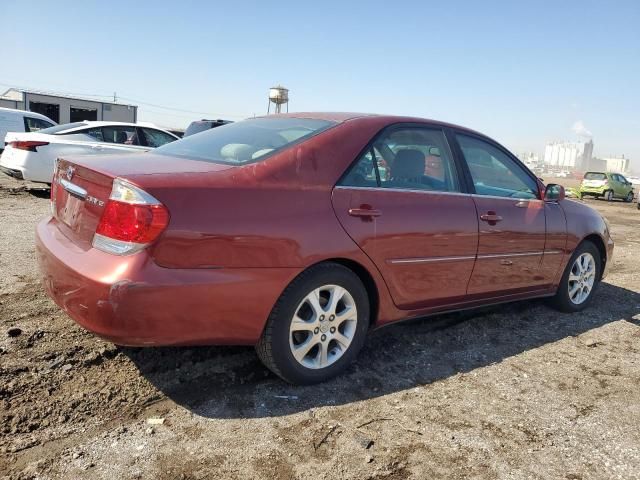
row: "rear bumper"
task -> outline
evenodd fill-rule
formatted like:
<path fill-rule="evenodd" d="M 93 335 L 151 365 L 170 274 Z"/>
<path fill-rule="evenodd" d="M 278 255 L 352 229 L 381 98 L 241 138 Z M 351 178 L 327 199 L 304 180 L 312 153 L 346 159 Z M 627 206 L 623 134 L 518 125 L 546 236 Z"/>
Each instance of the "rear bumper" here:
<path fill-rule="evenodd" d="M 13 169 L 0 165 L 0 171 L 9 176 L 15 178 L 19 180 L 23 180 L 24 178 L 23 174 L 21 170 Z"/>
<path fill-rule="evenodd" d="M 7 147 L 0 158 L 0 168 L 3 172 L 20 179 L 33 182 L 50 184 L 53 176 L 53 167 L 54 159 L 49 159 L 38 152 L 33 152 Z M 6 171 L 17 173 L 20 177 L 16 176 Z"/>
<path fill-rule="evenodd" d="M 583 195 L 593 195 L 602 196 L 606 190 L 606 188 L 604 187 L 580 187 L 579 192 Z"/>
<path fill-rule="evenodd" d="M 171 269 L 159 267 L 145 251 L 126 257 L 114 256 L 95 249 L 82 250 L 63 235 L 51 219 L 44 219 L 37 227 L 36 249 L 39 266 L 47 293 L 67 314 L 83 327 L 114 343 L 135 346 L 158 345 L 191 345 L 220 344 L 253 345 L 259 339 L 269 314 L 278 297 L 292 278 L 298 273 L 295 269 L 267 268 L 245 269 Z"/>

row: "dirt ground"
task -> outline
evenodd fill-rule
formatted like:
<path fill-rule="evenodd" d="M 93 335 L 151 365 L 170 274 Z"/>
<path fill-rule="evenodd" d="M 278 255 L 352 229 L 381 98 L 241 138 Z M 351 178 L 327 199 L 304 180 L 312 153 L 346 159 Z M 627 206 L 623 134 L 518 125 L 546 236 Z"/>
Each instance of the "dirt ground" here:
<path fill-rule="evenodd" d="M 19 184 L 5 177 L 0 180 L 0 478 L 130 479 L 288 478 L 449 479 L 640 479 L 640 213 L 634 204 L 587 201 L 609 218 L 616 243 L 615 260 L 590 309 L 574 316 L 553 311 L 542 301 L 526 302 L 406 323 L 372 333 L 360 358 L 346 374 L 326 384 L 301 388 L 285 384 L 261 366 L 252 348 L 119 348 L 85 332 L 57 309 L 40 288 L 33 252 L 34 224 L 49 211 L 47 195 L 12 189 Z"/>

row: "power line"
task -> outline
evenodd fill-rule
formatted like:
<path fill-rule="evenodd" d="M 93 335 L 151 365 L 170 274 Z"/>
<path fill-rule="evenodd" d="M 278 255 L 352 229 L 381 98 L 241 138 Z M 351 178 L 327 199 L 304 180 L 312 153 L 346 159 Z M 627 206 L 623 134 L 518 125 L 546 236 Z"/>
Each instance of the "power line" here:
<path fill-rule="evenodd" d="M 206 112 L 190 110 L 166 106 L 152 103 L 133 98 L 120 96 L 119 98 L 123 100 L 127 100 L 138 104 L 162 109 L 166 110 L 193 114 L 198 115 L 202 115 L 210 117 L 222 117 L 245 118 L 249 117 L 252 115 L 242 114 L 235 114 L 221 113 L 213 114 L 210 112 Z M 47 91 L 29 87 L 0 83 L 4 87 L 12 88 L 20 90 L 29 90 L 41 92 L 43 94 L 60 94 L 84 97 L 113 98 L 114 94 L 107 95 L 83 93 L 76 93 L 60 91 Z"/>
<path fill-rule="evenodd" d="M 196 111 L 171 107 L 155 104 L 132 98 L 120 96 L 121 99 L 128 100 L 136 103 L 142 105 L 169 110 L 200 115 L 217 116 L 229 117 L 242 118 L 246 118 L 251 115 L 243 115 L 224 113 L 220 113 L 213 115 L 209 112 Z"/>

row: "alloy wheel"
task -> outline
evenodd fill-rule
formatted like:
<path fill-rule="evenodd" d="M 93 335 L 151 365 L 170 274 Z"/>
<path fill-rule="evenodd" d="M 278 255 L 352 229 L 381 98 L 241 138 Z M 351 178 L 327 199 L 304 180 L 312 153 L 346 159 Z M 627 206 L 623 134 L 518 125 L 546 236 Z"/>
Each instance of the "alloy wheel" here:
<path fill-rule="evenodd" d="M 569 298 L 574 305 L 579 305 L 583 303 L 589 298 L 595 282 L 596 270 L 596 265 L 595 260 L 591 253 L 585 252 L 576 258 L 573 264 L 569 275 L 568 284 Z"/>
<path fill-rule="evenodd" d="M 353 296 L 343 287 L 336 285 L 326 285 L 315 289 L 307 294 L 297 307 L 290 324 L 289 342 L 292 355 L 303 366 L 312 369 L 322 369 L 334 363 L 343 356 L 351 344 L 356 333 L 357 321 L 357 309 Z"/>

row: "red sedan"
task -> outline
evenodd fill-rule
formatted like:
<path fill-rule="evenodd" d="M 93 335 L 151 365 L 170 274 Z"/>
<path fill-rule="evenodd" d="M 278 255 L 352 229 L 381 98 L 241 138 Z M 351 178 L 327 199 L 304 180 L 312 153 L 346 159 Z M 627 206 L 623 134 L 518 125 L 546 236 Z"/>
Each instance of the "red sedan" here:
<path fill-rule="evenodd" d="M 550 297 L 562 311 L 575 312 L 586 307 L 612 258 L 613 244 L 606 221 L 587 205 L 565 198 L 562 186 L 544 184 L 506 149 L 482 134 L 453 125 L 415 118 L 367 115 L 314 113 L 271 116 L 229 124 L 161 147 L 152 153 L 59 160 L 52 184 L 52 215 L 37 226 L 37 253 L 46 289 L 55 302 L 82 326 L 115 343 L 129 345 L 254 344 L 261 359 L 272 371 L 291 383 L 311 383 L 326 380 L 344 369 L 359 353 L 369 329 L 404 319 L 533 297 Z"/>

